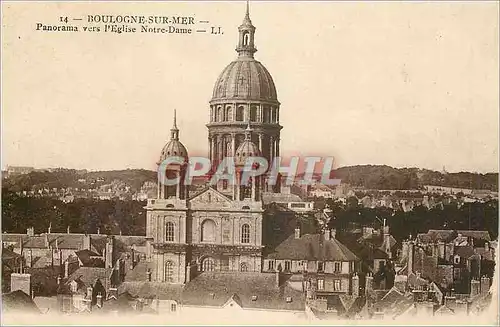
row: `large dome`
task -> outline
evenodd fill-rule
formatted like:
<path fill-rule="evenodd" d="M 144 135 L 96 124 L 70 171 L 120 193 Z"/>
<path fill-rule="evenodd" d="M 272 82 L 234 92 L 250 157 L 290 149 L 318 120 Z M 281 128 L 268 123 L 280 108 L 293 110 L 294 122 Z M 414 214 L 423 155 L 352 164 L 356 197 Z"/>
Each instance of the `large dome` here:
<path fill-rule="evenodd" d="M 242 99 L 249 100 L 258 100 L 277 101 L 276 87 L 270 74 L 266 68 L 258 61 L 249 57 L 241 57 L 230 63 L 222 72 L 215 83 L 212 100 Z"/>

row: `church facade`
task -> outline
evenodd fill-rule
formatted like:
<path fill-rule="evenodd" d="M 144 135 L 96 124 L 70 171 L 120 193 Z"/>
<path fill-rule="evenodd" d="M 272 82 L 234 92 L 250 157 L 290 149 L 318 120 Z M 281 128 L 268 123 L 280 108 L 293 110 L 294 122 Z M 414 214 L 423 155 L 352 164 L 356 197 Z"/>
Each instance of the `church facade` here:
<path fill-rule="evenodd" d="M 168 186 L 158 181 L 158 193 L 156 199 L 149 199 L 146 208 L 147 212 L 146 235 L 148 242 L 148 257 L 152 264 L 148 274 L 151 281 L 181 284 L 187 283 L 200 272 L 223 271 L 261 272 L 263 245 L 262 235 L 264 210 L 261 198 L 265 187 L 261 176 L 254 178 L 245 186 L 221 184 L 214 187 L 210 187 L 191 197 L 183 180 L 187 169 L 186 165 L 169 165 L 165 173 L 166 178 L 179 178 L 180 184 Z M 253 58 L 256 51 L 254 43 L 255 29 L 250 19 L 247 6 L 246 16 L 239 28 L 238 57 L 225 68 L 216 81 L 210 106 L 210 121 L 207 125 L 211 163 L 214 167 L 226 157 L 235 157 L 236 178 L 241 178 L 241 170 L 247 157 L 260 156 L 270 159 L 279 155 L 279 143 L 280 139 L 279 108 L 274 82 L 266 68 Z M 180 141 L 175 115 L 170 139 L 162 150 L 158 166 L 169 156 L 179 156 L 188 159 L 188 151 Z"/>

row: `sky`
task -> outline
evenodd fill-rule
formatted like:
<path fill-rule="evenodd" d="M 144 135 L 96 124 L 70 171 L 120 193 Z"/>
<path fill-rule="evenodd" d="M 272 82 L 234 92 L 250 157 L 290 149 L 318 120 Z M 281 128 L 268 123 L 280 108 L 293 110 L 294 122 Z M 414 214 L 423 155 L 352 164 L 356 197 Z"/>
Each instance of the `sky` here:
<path fill-rule="evenodd" d="M 336 166 L 383 164 L 398 167 L 416 167 L 451 171 L 498 172 L 499 90 L 498 2 L 394 2 L 255 2 L 250 3 L 250 15 L 256 30 L 257 59 L 265 65 L 273 77 L 280 103 L 281 147 L 283 156 L 292 154 L 335 156 Z M 208 151 L 206 124 L 209 118 L 209 102 L 215 81 L 226 65 L 236 58 L 237 28 L 244 16 L 245 2 L 83 3 L 2 3 L 2 167 L 14 165 L 102 170 L 134 168 L 154 169 L 162 148 L 169 138 L 173 112 L 176 108 L 181 140 L 191 155 L 206 155 Z M 57 24 L 60 16 L 77 17 L 85 19 L 89 14 L 193 16 L 198 20 L 208 20 L 210 26 L 222 26 L 223 35 L 198 34 L 192 35 L 40 32 L 35 30 L 36 23 Z"/>

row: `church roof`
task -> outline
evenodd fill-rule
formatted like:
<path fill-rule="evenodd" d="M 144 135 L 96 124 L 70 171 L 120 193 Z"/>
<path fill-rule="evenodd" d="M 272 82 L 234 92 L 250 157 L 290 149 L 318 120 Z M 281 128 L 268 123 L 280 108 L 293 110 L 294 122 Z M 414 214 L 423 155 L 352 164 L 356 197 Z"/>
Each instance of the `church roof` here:
<path fill-rule="evenodd" d="M 271 75 L 262 63 L 250 57 L 241 57 L 226 66 L 216 81 L 213 91 L 212 100 L 231 99 L 260 100 L 277 102 L 277 94 L 275 85 Z"/>

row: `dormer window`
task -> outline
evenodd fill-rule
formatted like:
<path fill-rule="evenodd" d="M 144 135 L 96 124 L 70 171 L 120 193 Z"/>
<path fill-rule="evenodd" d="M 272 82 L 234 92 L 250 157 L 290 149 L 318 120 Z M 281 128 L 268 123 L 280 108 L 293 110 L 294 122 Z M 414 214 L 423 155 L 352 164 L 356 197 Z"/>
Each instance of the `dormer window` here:
<path fill-rule="evenodd" d="M 251 298 L 252 301 L 256 301 L 257 300 L 257 296 L 255 295 L 254 294 Z"/>
<path fill-rule="evenodd" d="M 286 297 L 286 301 L 287 303 L 291 303 L 292 301 L 292 297 Z"/>

